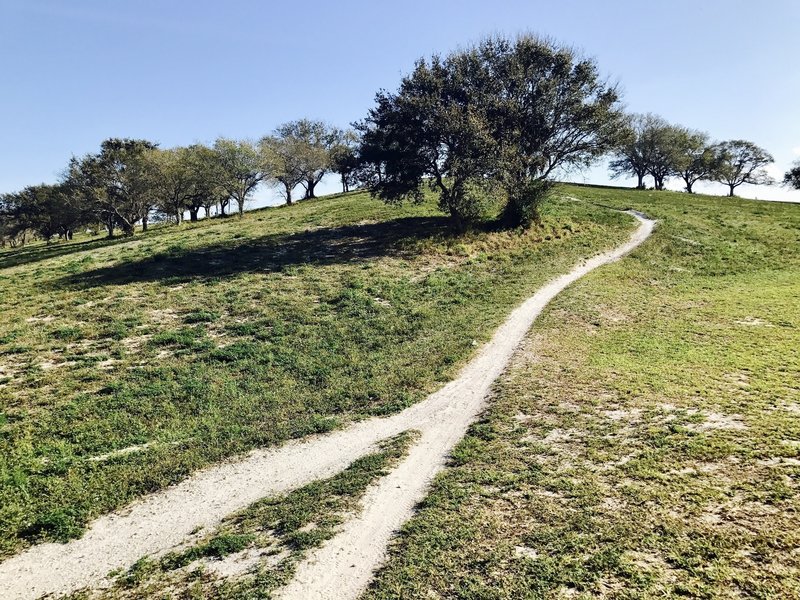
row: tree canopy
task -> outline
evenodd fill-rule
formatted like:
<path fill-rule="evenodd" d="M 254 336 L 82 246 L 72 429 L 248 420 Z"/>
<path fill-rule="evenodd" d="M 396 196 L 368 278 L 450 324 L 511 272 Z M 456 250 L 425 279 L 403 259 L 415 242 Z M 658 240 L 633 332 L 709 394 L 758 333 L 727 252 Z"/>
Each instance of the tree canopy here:
<path fill-rule="evenodd" d="M 774 162 L 772 155 L 752 142 L 744 140 L 734 140 L 719 143 L 714 146 L 715 160 L 714 178 L 729 187 L 729 196 L 734 196 L 735 190 L 741 184 L 768 185 L 775 183 L 764 168 Z"/>
<path fill-rule="evenodd" d="M 794 162 L 790 170 L 785 173 L 783 181 L 784 185 L 786 185 L 796 190 L 800 190 L 800 160 Z"/>
<path fill-rule="evenodd" d="M 100 153 L 93 155 L 88 155 L 81 159 L 73 158 L 70 163 L 66 180 L 72 189 L 82 197 L 83 202 L 90 206 L 98 219 L 106 225 L 110 237 L 116 227 L 122 228 L 124 235 L 133 235 L 135 223 L 146 216 L 156 202 L 150 191 L 145 156 L 147 152 L 156 149 L 157 145 L 146 140 L 112 138 L 102 142 Z"/>
<path fill-rule="evenodd" d="M 462 230 L 482 216 L 484 200 L 501 189 L 514 224 L 525 224 L 536 217 L 535 206 L 544 187 L 536 184 L 549 179 L 557 169 L 585 166 L 615 146 L 622 119 L 617 88 L 601 79 L 595 61 L 580 56 L 572 49 L 528 34 L 514 40 L 495 37 L 442 57 L 418 60 L 412 73 L 404 78 L 397 93 L 380 92 L 366 119 L 356 126 L 363 137 L 359 155 L 370 166 L 364 170 L 365 180 L 373 194 L 389 202 L 421 199 L 425 185 L 438 193 L 440 207 L 450 214 L 455 226 Z"/>
<path fill-rule="evenodd" d="M 765 169 L 774 160 L 767 151 L 744 139 L 713 143 L 707 133 L 670 123 L 656 114 L 624 114 L 617 85 L 603 77 L 596 62 L 571 47 L 527 33 L 515 38 L 492 36 L 448 54 L 419 59 L 395 91 L 379 91 L 366 118 L 343 130 L 320 120 L 303 118 L 283 123 L 257 142 L 221 137 L 212 143 L 166 148 L 144 139 L 112 138 L 103 141 L 98 152 L 71 159 L 59 183 L 35 185 L 0 196 L 0 243 L 22 244 L 32 236 L 48 240 L 56 236 L 70 240 L 76 228 L 104 226 L 111 237 L 118 230 L 132 236 L 138 224 L 145 231 L 150 219 L 181 223 L 186 213 L 195 222 L 202 207 L 208 218 L 214 205 L 221 217 L 234 201 L 241 216 L 260 184 L 268 183 L 278 188 L 289 205 L 297 186 L 302 186 L 305 198 L 315 198 L 317 186 L 327 173 L 338 173 L 344 193 L 359 185 L 387 203 L 419 202 L 431 190 L 456 229 L 462 231 L 491 216 L 509 227 L 526 227 L 540 220 L 540 203 L 546 198 L 556 177 L 588 166 L 609 153 L 611 177 L 632 176 L 641 190 L 650 176 L 657 191 L 663 189 L 670 178 L 680 178 L 689 194 L 698 181 L 719 181 L 727 186 L 731 196 L 739 185 L 773 183 Z M 797 161 L 784 176 L 783 184 L 800 190 L 800 165 Z"/>
<path fill-rule="evenodd" d="M 265 177 L 264 162 L 256 145 L 247 140 L 237 140 L 221 137 L 215 141 L 213 148 L 216 154 L 218 180 L 217 184 L 226 192 L 228 197 L 236 201 L 239 214 L 243 214 L 246 203 L 257 186 Z"/>

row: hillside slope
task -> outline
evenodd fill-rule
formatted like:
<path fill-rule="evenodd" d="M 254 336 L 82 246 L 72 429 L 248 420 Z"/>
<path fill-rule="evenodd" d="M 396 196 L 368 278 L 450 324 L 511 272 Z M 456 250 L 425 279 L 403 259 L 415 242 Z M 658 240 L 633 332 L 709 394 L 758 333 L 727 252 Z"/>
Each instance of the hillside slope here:
<path fill-rule="evenodd" d="M 630 206 L 661 220 L 652 238 L 626 260 L 588 276 L 558 297 L 532 329 L 526 346 L 497 387 L 490 409 L 456 449 L 450 467 L 438 480 L 417 516 L 405 527 L 387 566 L 379 575 L 366 598 L 548 598 L 603 597 L 800 598 L 800 283 L 800 206 L 721 198 L 574 187 L 567 192 L 574 197 L 620 207 Z"/>
<path fill-rule="evenodd" d="M 132 239 L 86 241 L 0 254 L 0 291 L 5 309 L 0 318 L 0 557 L 37 541 L 78 537 L 89 519 L 123 505 L 142 494 L 176 482 L 201 467 L 251 449 L 335 427 L 354 417 L 394 412 L 418 400 L 448 380 L 520 300 L 576 262 L 626 238 L 634 224 L 628 217 L 587 204 L 555 199 L 546 211 L 544 227 L 530 232 L 484 232 L 453 238 L 431 204 L 401 208 L 387 207 L 361 193 L 300 203 L 294 207 L 256 211 L 243 217 L 158 229 Z"/>

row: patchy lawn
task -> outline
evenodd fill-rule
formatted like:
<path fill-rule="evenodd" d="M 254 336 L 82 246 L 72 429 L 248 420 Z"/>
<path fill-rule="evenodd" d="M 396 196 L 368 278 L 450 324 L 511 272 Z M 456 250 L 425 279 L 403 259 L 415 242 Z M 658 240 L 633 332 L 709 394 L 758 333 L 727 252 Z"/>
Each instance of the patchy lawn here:
<path fill-rule="evenodd" d="M 0 316 L 0 558 L 41 540 L 63 540 L 80 535 L 89 519 L 184 478 L 197 469 L 254 448 L 337 427 L 351 418 L 395 412 L 417 401 L 450 379 L 518 302 L 581 259 L 620 243 L 635 226 L 631 218 L 591 205 L 556 199 L 547 208 L 543 227 L 526 233 L 485 231 L 454 238 L 432 203 L 395 209 L 358 193 L 252 212 L 244 217 L 157 228 L 135 238 L 109 241 L 78 239 L 71 243 L 0 252 L 0 294 L 5 308 Z"/>
<path fill-rule="evenodd" d="M 596 271 L 559 296 L 535 325 L 524 348 L 498 386 L 489 410 L 459 445 L 448 468 L 394 546 L 389 564 L 380 574 L 365 598 L 739 598 L 800 598 L 800 206 L 684 195 L 571 187 L 569 195 L 619 207 L 631 206 L 661 220 L 654 236 L 626 260 Z"/>

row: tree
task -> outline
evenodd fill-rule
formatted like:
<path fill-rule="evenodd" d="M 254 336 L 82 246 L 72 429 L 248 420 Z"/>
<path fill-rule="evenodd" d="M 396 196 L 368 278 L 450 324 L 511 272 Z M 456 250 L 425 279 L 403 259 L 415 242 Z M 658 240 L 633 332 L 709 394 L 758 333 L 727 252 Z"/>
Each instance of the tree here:
<path fill-rule="evenodd" d="M 531 221 L 538 221 L 538 205 L 550 187 L 544 184 L 555 172 L 586 167 L 618 145 L 624 117 L 620 104 L 618 87 L 603 80 L 594 60 L 579 55 L 574 49 L 531 35 L 522 35 L 512 42 L 502 38 L 489 38 L 478 45 L 478 60 L 488 65 L 488 69 L 479 74 L 481 87 L 486 89 L 490 126 L 503 154 L 502 178 L 508 197 L 506 216 L 510 225 L 529 225 Z"/>
<path fill-rule="evenodd" d="M 246 140 L 236 140 L 220 137 L 215 142 L 213 148 L 217 157 L 219 179 L 217 183 L 224 189 L 228 197 L 236 201 L 239 214 L 243 214 L 246 202 L 253 191 L 264 178 L 263 163 L 262 157 L 254 144 Z"/>
<path fill-rule="evenodd" d="M 210 207 L 220 202 L 222 198 L 227 197 L 227 192 L 219 183 L 222 177 L 219 171 L 220 167 L 215 151 L 204 144 L 194 144 L 182 149 L 182 159 L 186 166 L 190 184 L 186 202 L 186 208 L 189 212 L 191 221 L 197 221 L 199 209 L 204 207 L 206 217 L 210 216 Z"/>
<path fill-rule="evenodd" d="M 637 178 L 637 189 L 645 189 L 644 179 L 648 175 L 653 177 L 655 190 L 663 190 L 667 179 L 671 176 L 679 176 L 683 178 L 689 190 L 697 180 L 708 177 L 709 153 L 703 153 L 707 146 L 707 136 L 680 126 L 672 125 L 658 115 L 649 113 L 628 115 L 624 128 L 620 134 L 621 142 L 615 150 L 613 158 L 608 165 L 613 178 L 630 175 Z"/>
<path fill-rule="evenodd" d="M 366 119 L 356 126 L 362 137 L 361 155 L 371 168 L 364 170 L 371 193 L 389 203 L 399 203 L 405 200 L 422 202 L 425 186 L 438 193 L 440 209 L 449 214 L 454 227 L 461 232 L 482 215 L 479 186 L 499 167 L 499 145 L 492 135 L 487 107 L 479 101 L 483 91 L 476 78 L 469 78 L 470 62 L 462 52 L 443 59 L 435 55 L 428 61 L 422 59 L 417 62 L 414 71 L 402 80 L 397 94 L 379 92 L 376 97 L 376 106 L 370 110 Z M 466 51 L 471 58 L 477 52 L 473 49 Z"/>
<path fill-rule="evenodd" d="M 72 190 L 91 206 L 97 218 L 105 223 L 109 237 L 113 236 L 114 228 L 119 226 L 126 236 L 133 235 L 135 223 L 142 219 L 146 219 L 155 202 L 152 191 L 151 182 L 143 157 L 147 151 L 155 149 L 157 145 L 146 140 L 113 138 L 102 142 L 100 154 L 86 156 L 82 159 L 72 158 L 67 170 L 66 181 Z"/>
<path fill-rule="evenodd" d="M 351 129 L 337 133 L 337 140 L 330 151 L 330 157 L 331 169 L 340 175 L 343 193 L 349 192 L 351 186 L 357 185 L 358 179 L 357 175 L 360 161 L 358 153 L 359 139 L 357 132 Z"/>
<path fill-rule="evenodd" d="M 39 196 L 29 187 L 22 191 L 5 194 L 0 198 L 0 212 L 3 218 L 4 241 L 8 240 L 12 247 L 24 246 L 28 239 L 28 235 L 34 232 L 37 225 L 38 207 L 35 203 Z"/>
<path fill-rule="evenodd" d="M 672 125 L 660 118 L 650 115 L 647 125 L 642 133 L 642 146 L 648 173 L 654 178 L 654 186 L 656 190 L 663 190 L 668 177 L 674 173 L 679 159 L 679 141 L 684 133 L 680 127 Z"/>
<path fill-rule="evenodd" d="M 784 185 L 791 187 L 797 190 L 800 190 L 800 160 L 794 162 L 790 170 L 785 173 L 783 181 Z"/>
<path fill-rule="evenodd" d="M 330 153 L 336 142 L 336 131 L 323 122 L 309 119 L 301 119 L 283 124 L 275 130 L 274 137 L 284 141 L 283 149 L 292 153 L 291 162 L 302 171 L 301 183 L 305 189 L 305 198 L 315 198 L 315 187 L 329 170 L 331 166 Z"/>
<path fill-rule="evenodd" d="M 367 118 L 356 127 L 363 137 L 359 151 L 370 192 L 386 201 L 421 200 L 424 185 L 438 192 L 440 207 L 449 213 L 455 227 L 460 230 L 481 217 L 487 197 L 500 188 L 507 196 L 506 213 L 508 223 L 526 225 L 537 218 L 537 206 L 549 186 L 545 184 L 556 171 L 587 165 L 616 145 L 622 119 L 616 87 L 601 80 L 594 61 L 580 57 L 571 49 L 528 35 L 512 40 L 490 37 L 477 45 L 446 56 L 417 61 L 414 71 L 403 79 L 397 94 L 379 93 Z"/>
<path fill-rule="evenodd" d="M 187 201 L 191 193 L 191 181 L 184 155 L 185 148 L 175 148 L 171 149 L 154 149 L 147 152 L 142 157 L 147 171 L 147 175 L 154 194 L 158 199 L 157 206 L 160 212 L 174 218 L 177 224 L 181 222 Z M 142 227 L 146 229 L 146 220 Z"/>
<path fill-rule="evenodd" d="M 24 244 L 29 233 L 37 234 L 49 242 L 55 235 L 66 240 L 72 239 L 74 230 L 89 220 L 86 208 L 82 205 L 65 182 L 53 185 L 44 184 L 29 186 L 18 192 L 4 195 L 0 201 L 0 210 L 4 223 L 4 236 L 11 240 L 19 240 Z"/>
<path fill-rule="evenodd" d="M 678 140 L 684 131 L 680 128 L 671 125 L 660 116 L 649 113 L 628 115 L 619 134 L 619 143 L 615 149 L 614 156 L 609 165 L 612 177 L 633 176 L 637 178 L 637 189 L 645 189 L 644 179 L 648 175 L 653 176 L 655 189 L 663 190 L 666 179 L 674 173 L 678 154 Z"/>
<path fill-rule="evenodd" d="M 709 142 L 708 134 L 679 127 L 674 135 L 675 149 L 673 160 L 673 174 L 683 179 L 686 191 L 691 194 L 693 193 L 693 185 L 698 181 L 709 179 L 713 176 L 715 168 L 715 154 Z"/>
<path fill-rule="evenodd" d="M 270 180 L 283 187 L 283 192 L 287 205 L 292 205 L 292 193 L 295 187 L 307 176 L 302 159 L 302 150 L 298 147 L 301 142 L 291 137 L 280 137 L 276 135 L 263 137 L 259 144 L 265 170 L 270 174 Z"/>
<path fill-rule="evenodd" d="M 771 185 L 774 181 L 763 168 L 775 162 L 772 155 L 753 143 L 745 140 L 733 140 L 716 144 L 713 148 L 715 159 L 714 179 L 729 186 L 729 196 L 733 198 L 736 188 L 744 183 L 756 185 Z"/>
<path fill-rule="evenodd" d="M 645 189 L 644 177 L 649 173 L 649 165 L 644 143 L 645 132 L 649 126 L 649 122 L 655 115 L 632 114 L 627 116 L 624 127 L 620 132 L 620 143 L 614 151 L 613 157 L 609 164 L 612 178 L 626 177 L 633 174 L 637 179 L 637 189 Z"/>
<path fill-rule="evenodd" d="M 200 208 L 216 204 L 220 197 L 228 195 L 216 182 L 222 178 L 219 172 L 219 164 L 216 153 L 210 148 L 201 144 L 194 144 L 187 147 L 180 147 L 164 150 L 153 150 L 143 155 L 149 170 L 149 175 L 154 192 L 159 199 L 158 206 L 161 212 L 174 218 L 177 224 L 182 222 L 184 212 L 188 210 L 191 222 L 197 221 Z"/>

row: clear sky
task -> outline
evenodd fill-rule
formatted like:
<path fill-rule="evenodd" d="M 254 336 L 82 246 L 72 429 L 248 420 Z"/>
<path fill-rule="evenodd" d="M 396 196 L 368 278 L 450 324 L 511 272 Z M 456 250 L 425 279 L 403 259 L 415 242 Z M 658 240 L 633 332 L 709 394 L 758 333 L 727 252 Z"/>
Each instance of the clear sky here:
<path fill-rule="evenodd" d="M 658 113 L 673 122 L 705 130 L 717 139 L 746 138 L 768 149 L 776 157 L 775 176 L 780 176 L 800 154 L 800 0 L 546 0 L 438 0 L 372 1 L 139 0 L 0 0 L 0 193 L 30 184 L 55 181 L 71 155 L 96 151 L 107 137 L 140 137 L 159 142 L 164 147 L 212 140 L 219 135 L 259 138 L 284 121 L 307 116 L 343 126 L 364 116 L 379 88 L 393 89 L 419 56 L 448 51 L 488 34 L 533 31 L 576 46 L 597 59 L 602 71 L 621 84 L 629 110 Z M 800 191 L 742 187 L 741 195 L 800 201 Z M 572 178 L 600 183 L 609 181 L 602 166 Z M 336 189 L 336 181 L 327 181 L 326 189 Z"/>

